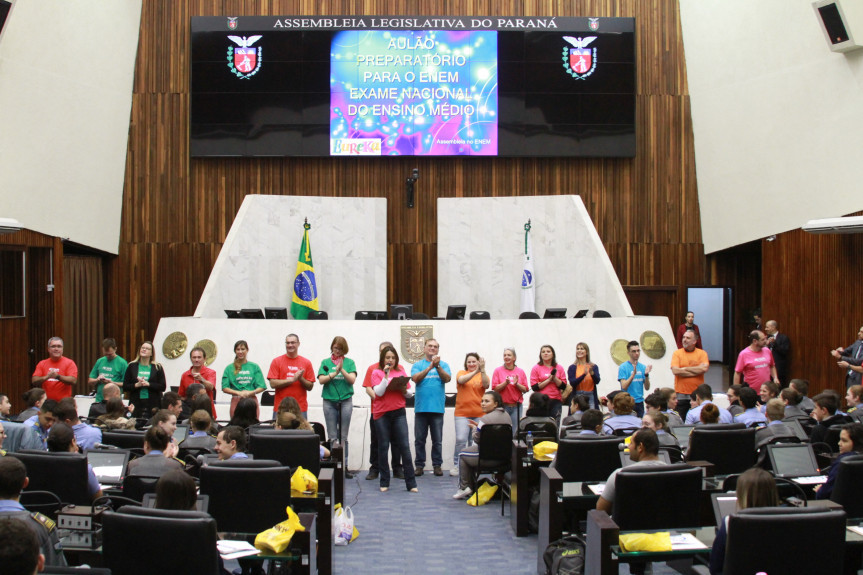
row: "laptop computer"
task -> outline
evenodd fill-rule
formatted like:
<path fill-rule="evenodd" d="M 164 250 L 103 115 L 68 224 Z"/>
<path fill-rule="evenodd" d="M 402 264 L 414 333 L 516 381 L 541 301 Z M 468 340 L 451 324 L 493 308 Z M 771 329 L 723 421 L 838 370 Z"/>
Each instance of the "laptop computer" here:
<path fill-rule="evenodd" d="M 178 445 L 188 437 L 189 431 L 189 425 L 185 424 L 178 424 L 173 436 L 174 443 Z"/>
<path fill-rule="evenodd" d="M 635 462 L 630 459 L 628 452 L 623 452 L 623 451 L 619 453 L 621 461 L 621 467 L 627 467 L 635 463 Z M 658 455 L 660 460 L 667 464 L 671 465 L 670 457 L 668 451 L 660 450 Z"/>
<path fill-rule="evenodd" d="M 209 495 L 200 493 L 197 495 L 196 506 L 196 511 L 203 512 L 208 512 Z M 142 502 L 142 507 L 155 508 L 156 502 L 156 493 L 145 493 Z"/>
<path fill-rule="evenodd" d="M 789 479 L 799 484 L 810 485 L 820 484 L 827 482 L 827 476 L 820 474 L 813 449 L 810 444 L 776 444 L 767 446 L 769 456 L 774 473 L 778 477 Z"/>
<path fill-rule="evenodd" d="M 104 450 L 87 450 L 87 461 L 91 465 L 99 483 L 103 485 L 121 485 L 126 474 L 128 462 L 130 457 L 130 452 L 126 450 L 116 449 L 108 449 Z"/>
<path fill-rule="evenodd" d="M 790 419 L 788 420 L 782 420 L 782 423 L 791 429 L 797 438 L 802 442 L 809 442 L 809 437 L 802 425 L 800 421 L 796 419 Z"/>
<path fill-rule="evenodd" d="M 726 516 L 727 516 L 733 513 L 737 510 L 737 494 L 732 492 L 733 493 L 713 493 L 711 496 L 716 526 L 720 527 Z"/>
<path fill-rule="evenodd" d="M 670 429 L 671 434 L 675 436 L 682 450 L 685 451 L 688 447 L 691 430 L 696 426 L 689 424 L 683 424 L 685 425 L 671 426 Z"/>

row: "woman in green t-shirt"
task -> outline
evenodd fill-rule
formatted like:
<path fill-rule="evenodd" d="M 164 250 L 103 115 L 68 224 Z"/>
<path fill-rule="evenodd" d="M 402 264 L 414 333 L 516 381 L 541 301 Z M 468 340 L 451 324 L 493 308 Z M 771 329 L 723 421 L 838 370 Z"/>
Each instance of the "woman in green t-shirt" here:
<path fill-rule="evenodd" d="M 344 447 L 344 458 L 348 462 L 348 439 L 352 410 L 352 397 L 354 393 L 353 385 L 357 376 L 355 362 L 346 356 L 349 350 L 348 345 L 344 337 L 336 335 L 331 344 L 331 356 L 323 360 L 318 372 L 318 380 L 322 386 L 323 411 L 327 430 L 327 435 L 330 439 L 337 438 Z M 346 477 L 351 478 L 352 474 L 346 470 Z"/>
<path fill-rule="evenodd" d="M 161 365 L 154 361 L 154 348 L 151 341 L 145 341 L 139 349 L 138 355 L 128 366 L 125 372 L 123 384 L 123 390 L 129 393 L 130 404 L 134 406 L 133 417 L 151 417 L 160 407 L 162 393 L 166 388 L 166 381 L 164 371 Z"/>
<path fill-rule="evenodd" d="M 233 417 L 237 404 L 242 399 L 247 397 L 254 399 L 257 405 L 257 394 L 262 393 L 266 388 L 266 381 L 260 368 L 257 364 L 247 361 L 246 357 L 249 349 L 247 342 L 239 339 L 234 345 L 235 359 L 233 363 L 226 366 L 222 378 L 222 389 L 224 393 L 232 396 L 229 416 Z M 259 411 L 259 403 L 256 410 L 256 417 L 260 418 Z"/>

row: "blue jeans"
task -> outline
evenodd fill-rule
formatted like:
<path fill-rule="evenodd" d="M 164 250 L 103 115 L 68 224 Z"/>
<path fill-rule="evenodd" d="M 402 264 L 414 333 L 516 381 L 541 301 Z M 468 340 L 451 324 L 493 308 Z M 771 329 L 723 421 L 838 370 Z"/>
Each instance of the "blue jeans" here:
<path fill-rule="evenodd" d="M 370 417 L 370 450 L 369 461 L 370 465 L 369 472 L 379 471 L 378 460 L 378 445 L 377 432 L 374 418 L 372 414 Z M 396 472 L 403 469 L 402 459 L 397 446 L 391 442 L 390 447 L 392 458 L 392 462 L 391 471 Z M 409 456 L 408 461 L 408 466 L 412 465 Z"/>
<path fill-rule="evenodd" d="M 517 433 L 518 427 L 518 423 L 521 418 L 521 412 L 522 404 L 517 404 L 512 407 L 504 406 L 504 410 L 510 415 L 512 421 L 513 437 L 515 437 Z"/>
<path fill-rule="evenodd" d="M 432 441 L 432 460 L 433 466 L 437 467 L 442 466 L 443 462 L 442 457 L 442 440 L 444 413 L 419 412 L 415 414 L 415 442 L 416 456 L 415 461 L 416 467 L 421 468 L 425 466 L 426 458 L 426 438 L 430 430 Z"/>
<path fill-rule="evenodd" d="M 593 391 L 575 391 L 575 394 L 587 397 L 589 402 L 590 409 L 598 409 L 598 403 L 595 390 Z"/>
<path fill-rule="evenodd" d="M 409 438 L 405 408 L 395 410 L 385 413 L 375 420 L 375 424 L 378 441 L 378 464 L 381 487 L 390 487 L 390 470 L 387 456 L 391 440 L 397 446 L 405 462 L 410 462 L 410 453 Z M 409 464 L 404 466 L 405 483 L 408 490 L 417 486 L 414 470 Z"/>
<path fill-rule="evenodd" d="M 637 417 L 642 418 L 644 415 L 644 404 L 643 402 L 639 402 L 635 404 L 634 410 L 637 416 Z"/>
<path fill-rule="evenodd" d="M 471 427 L 467 424 L 468 420 L 479 421 L 480 417 L 465 417 L 455 416 L 455 445 L 453 459 L 454 465 L 458 467 L 459 461 L 459 453 L 465 449 L 465 447 L 474 443 L 472 438 Z"/>
<path fill-rule="evenodd" d="M 352 398 L 348 398 L 339 402 L 335 402 L 327 400 L 323 400 L 323 412 L 328 438 L 332 440 L 337 438 L 344 449 L 344 458 L 346 463 L 348 460 L 348 440 L 352 411 Z M 339 431 L 339 417 L 341 418 L 340 434 Z"/>

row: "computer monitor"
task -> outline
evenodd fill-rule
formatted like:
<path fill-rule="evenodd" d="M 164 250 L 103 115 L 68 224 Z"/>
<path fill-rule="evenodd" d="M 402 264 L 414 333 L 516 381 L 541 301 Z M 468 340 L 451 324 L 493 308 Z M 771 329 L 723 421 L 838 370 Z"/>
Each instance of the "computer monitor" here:
<path fill-rule="evenodd" d="M 413 315 L 413 304 L 394 304 L 390 306 L 390 319 L 404 320 L 408 320 L 412 319 Z"/>
<path fill-rule="evenodd" d="M 288 318 L 287 308 L 283 307 L 275 308 L 277 307 L 265 307 L 265 315 L 266 319 L 276 319 L 287 320 Z"/>
<path fill-rule="evenodd" d="M 547 308 L 544 313 L 543 317 L 544 319 L 553 318 L 565 318 L 566 314 L 567 308 Z"/>
<path fill-rule="evenodd" d="M 670 429 L 671 433 L 677 439 L 681 449 L 685 451 L 688 447 L 691 431 L 696 425 L 683 424 L 685 425 L 671 426 Z"/>
<path fill-rule="evenodd" d="M 189 425 L 185 424 L 179 424 L 176 428 L 173 435 L 173 439 L 176 444 L 179 444 L 186 439 L 189 433 Z"/>
<path fill-rule="evenodd" d="M 466 305 L 451 305 L 447 307 L 446 320 L 464 320 L 466 311 Z"/>
<path fill-rule="evenodd" d="M 242 318 L 242 313 L 238 310 L 224 310 L 228 318 L 237 319 Z"/>
<path fill-rule="evenodd" d="M 240 312 L 243 318 L 248 319 L 265 319 L 264 314 L 261 309 L 257 308 L 247 309 L 243 308 Z"/>
<path fill-rule="evenodd" d="M 586 317 L 588 312 L 588 309 L 581 309 L 572 317 L 577 319 Z"/>
<path fill-rule="evenodd" d="M 205 513 L 208 511 L 209 495 L 198 493 L 196 500 L 196 511 Z M 142 502 L 142 507 L 149 508 L 155 508 L 157 495 L 154 493 L 145 493 Z"/>

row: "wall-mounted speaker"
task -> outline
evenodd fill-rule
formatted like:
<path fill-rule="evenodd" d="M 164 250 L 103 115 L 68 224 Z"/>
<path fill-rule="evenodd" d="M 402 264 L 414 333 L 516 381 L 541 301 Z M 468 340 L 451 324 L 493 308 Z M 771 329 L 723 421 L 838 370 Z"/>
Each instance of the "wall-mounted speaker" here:
<path fill-rule="evenodd" d="M 855 32 L 858 41 L 863 41 L 863 4 L 858 0 L 818 0 L 812 4 L 828 43 L 832 51 L 839 52 L 846 52 L 863 48 L 863 44 L 855 43 Z"/>

